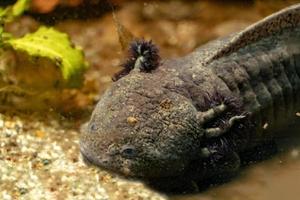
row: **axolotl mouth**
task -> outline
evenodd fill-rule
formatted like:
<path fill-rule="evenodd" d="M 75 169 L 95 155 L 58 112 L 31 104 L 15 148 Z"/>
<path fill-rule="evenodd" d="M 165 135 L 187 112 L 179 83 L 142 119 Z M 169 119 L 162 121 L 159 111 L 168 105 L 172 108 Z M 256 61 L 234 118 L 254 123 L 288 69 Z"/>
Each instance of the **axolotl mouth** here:
<path fill-rule="evenodd" d="M 184 162 L 180 162 L 181 167 L 177 168 L 176 166 L 180 166 L 176 162 L 180 160 L 176 158 L 173 166 L 172 162 L 172 158 L 165 157 L 164 163 L 158 164 L 163 161 L 161 156 L 159 159 L 152 155 L 150 159 L 142 156 L 136 155 L 143 152 L 138 152 L 136 147 L 129 145 L 122 145 L 120 151 L 112 150 L 115 144 L 113 143 L 106 147 L 107 149 L 104 154 L 103 152 L 97 155 L 97 151 L 91 151 L 93 145 L 85 145 L 88 143 L 80 142 L 80 151 L 83 159 L 85 163 L 89 165 L 93 165 L 125 177 L 137 179 L 144 179 L 144 180 L 166 176 L 173 176 L 173 174 L 181 174 L 177 169 L 184 170 Z M 157 150 L 152 149 L 147 152 L 149 154 L 159 154 Z M 161 171 L 169 170 L 170 173 L 166 172 L 162 173 Z M 176 173 L 171 167 L 176 167 Z M 170 162 L 169 166 L 165 165 Z M 156 159 L 158 162 L 154 163 Z"/>
<path fill-rule="evenodd" d="M 103 154 L 95 154 L 95 152 L 91 151 L 91 146 L 87 146 L 88 143 L 81 142 L 85 140 L 82 140 L 81 138 L 80 145 L 80 152 L 82 156 L 84 163 L 88 164 L 86 165 L 91 165 L 99 167 L 109 171 L 116 172 L 117 172 L 126 176 L 129 176 L 133 173 L 130 173 L 130 168 L 123 164 L 123 166 L 117 165 L 113 165 L 113 163 L 111 159 L 112 153 L 108 153 L 108 155 Z M 86 130 L 87 124 L 85 124 L 81 130 L 81 131 Z M 109 149 L 109 148 L 110 147 L 106 148 Z"/>

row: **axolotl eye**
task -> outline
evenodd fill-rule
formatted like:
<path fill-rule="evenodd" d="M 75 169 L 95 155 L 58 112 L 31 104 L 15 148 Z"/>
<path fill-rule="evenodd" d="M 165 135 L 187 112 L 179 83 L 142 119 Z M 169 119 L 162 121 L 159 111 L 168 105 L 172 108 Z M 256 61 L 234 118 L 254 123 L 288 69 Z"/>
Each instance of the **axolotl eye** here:
<path fill-rule="evenodd" d="M 137 155 L 137 152 L 135 147 L 130 145 L 124 145 L 121 149 L 121 155 L 124 157 L 129 159 L 132 158 Z"/>
<path fill-rule="evenodd" d="M 93 123 L 92 122 L 89 126 L 90 131 L 91 133 L 95 133 L 97 130 L 97 126 Z"/>

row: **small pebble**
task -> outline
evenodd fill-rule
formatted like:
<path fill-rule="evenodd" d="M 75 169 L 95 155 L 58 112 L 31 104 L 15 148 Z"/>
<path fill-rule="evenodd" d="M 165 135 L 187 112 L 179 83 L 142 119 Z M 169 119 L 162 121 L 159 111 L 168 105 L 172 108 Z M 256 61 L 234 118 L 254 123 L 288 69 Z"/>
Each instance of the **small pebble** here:
<path fill-rule="evenodd" d="M 42 159 L 43 166 L 44 164 L 45 166 L 50 164 L 51 162 L 51 160 L 49 159 Z"/>
<path fill-rule="evenodd" d="M 4 126 L 4 122 L 0 117 L 0 128 L 3 128 Z"/>
<path fill-rule="evenodd" d="M 18 188 L 19 193 L 22 195 L 24 195 L 24 194 L 28 193 L 28 189 L 24 188 Z"/>

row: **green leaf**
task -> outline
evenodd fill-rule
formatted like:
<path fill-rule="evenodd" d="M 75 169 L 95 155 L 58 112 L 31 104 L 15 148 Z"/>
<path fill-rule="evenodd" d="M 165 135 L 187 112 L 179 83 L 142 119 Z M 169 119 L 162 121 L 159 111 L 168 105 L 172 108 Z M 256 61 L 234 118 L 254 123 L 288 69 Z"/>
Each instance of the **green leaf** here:
<path fill-rule="evenodd" d="M 4 8 L 0 7 L 0 17 L 3 22 L 4 20 L 4 19 L 7 15 L 9 9 L 8 8 Z"/>
<path fill-rule="evenodd" d="M 6 7 L 7 8 L 0 8 L 0 18 L 2 18 L 5 22 L 9 22 L 14 20 L 16 18 L 20 16 L 27 10 L 28 10 L 31 2 L 31 0 L 18 0 L 14 5 Z"/>
<path fill-rule="evenodd" d="M 11 15 L 14 17 L 16 17 L 21 16 L 27 9 L 28 11 L 31 1 L 32 0 L 18 0 L 12 7 L 11 11 Z"/>
<path fill-rule="evenodd" d="M 71 43 L 67 34 L 59 32 L 53 28 L 41 27 L 34 33 L 28 34 L 21 38 L 16 39 L 12 38 L 5 41 L 4 42 L 5 45 L 13 48 L 14 50 L 26 52 L 29 56 L 34 57 L 44 57 L 48 58 L 60 67 L 66 86 L 71 87 L 79 87 L 82 82 L 82 75 L 84 71 L 88 66 L 84 59 L 83 51 L 80 48 L 76 47 Z"/>
<path fill-rule="evenodd" d="M 4 26 L 4 24 L 2 19 L 0 16 L 0 49 L 2 47 L 3 41 Z"/>

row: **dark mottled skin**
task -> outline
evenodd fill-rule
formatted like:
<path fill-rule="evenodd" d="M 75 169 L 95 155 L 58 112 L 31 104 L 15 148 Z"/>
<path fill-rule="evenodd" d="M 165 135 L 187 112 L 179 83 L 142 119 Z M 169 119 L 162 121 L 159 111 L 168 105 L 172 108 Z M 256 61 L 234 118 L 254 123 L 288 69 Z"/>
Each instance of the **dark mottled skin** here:
<path fill-rule="evenodd" d="M 105 93 L 97 105 L 88 124 L 83 129 L 80 144 L 81 151 L 86 160 L 96 165 L 125 176 L 136 177 L 144 180 L 173 179 L 183 177 L 198 181 L 210 176 L 234 172 L 239 168 L 240 162 L 239 156 L 242 152 L 259 144 L 270 136 L 272 132 L 281 128 L 294 118 L 300 103 L 300 3 L 271 16 L 253 25 L 241 32 L 209 43 L 183 58 L 162 61 L 162 65 L 148 74 L 135 69 L 114 83 Z M 228 108 L 219 114 L 214 114 L 212 120 L 203 119 L 199 114 L 223 104 Z M 223 130 L 222 134 L 214 136 L 207 129 L 218 127 Z M 236 121 L 226 128 L 233 116 L 241 116 Z"/>

